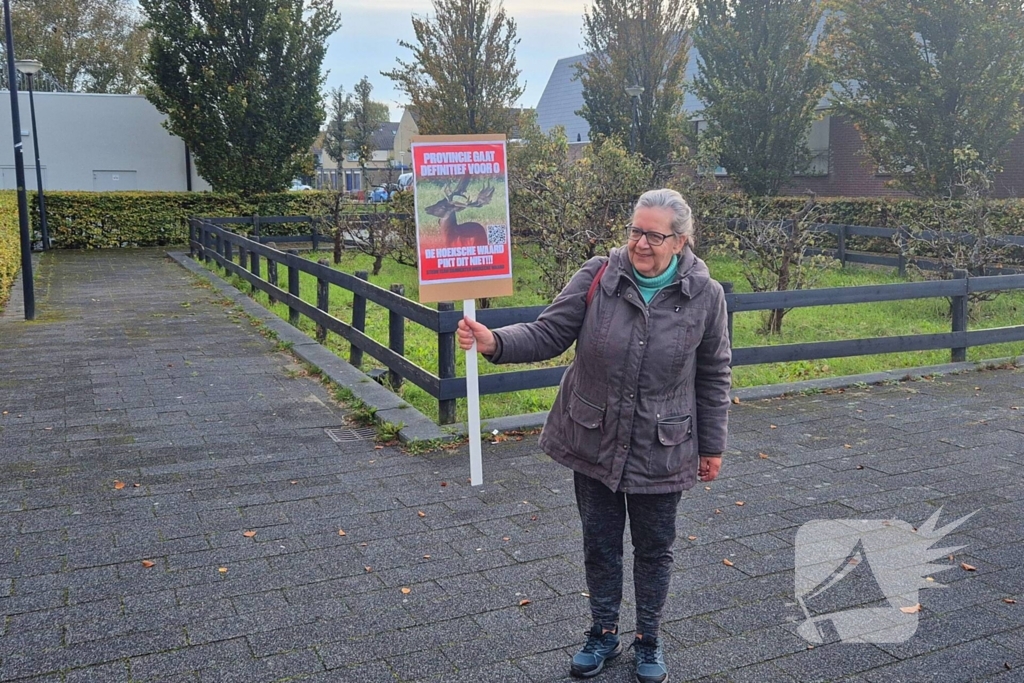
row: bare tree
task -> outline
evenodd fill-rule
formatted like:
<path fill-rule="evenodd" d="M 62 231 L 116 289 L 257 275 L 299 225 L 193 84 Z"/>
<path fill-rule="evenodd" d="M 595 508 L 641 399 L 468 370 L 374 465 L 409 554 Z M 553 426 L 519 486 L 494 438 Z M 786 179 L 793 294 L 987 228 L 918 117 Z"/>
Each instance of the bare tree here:
<path fill-rule="evenodd" d="M 789 219 L 773 220 L 762 218 L 764 208 L 754 213 L 750 204 L 745 219 L 730 222 L 726 230 L 726 241 L 739 258 L 744 275 L 754 292 L 784 291 L 811 288 L 834 261 L 831 257 L 813 254 L 812 250 L 820 245 L 823 234 L 810 229 L 820 213 L 814 192 L 808 192 L 809 197 L 802 208 Z M 776 309 L 765 312 L 761 334 L 781 334 L 784 316 L 792 309 Z"/>

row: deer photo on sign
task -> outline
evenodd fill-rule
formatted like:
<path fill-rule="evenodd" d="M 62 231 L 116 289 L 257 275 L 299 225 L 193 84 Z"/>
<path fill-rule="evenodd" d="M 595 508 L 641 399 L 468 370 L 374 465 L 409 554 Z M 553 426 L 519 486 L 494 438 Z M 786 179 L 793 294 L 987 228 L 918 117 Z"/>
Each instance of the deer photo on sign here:
<path fill-rule="evenodd" d="M 420 292 L 421 302 L 510 295 L 512 286 L 508 195 L 505 141 L 502 136 L 415 136 L 412 146 Z"/>

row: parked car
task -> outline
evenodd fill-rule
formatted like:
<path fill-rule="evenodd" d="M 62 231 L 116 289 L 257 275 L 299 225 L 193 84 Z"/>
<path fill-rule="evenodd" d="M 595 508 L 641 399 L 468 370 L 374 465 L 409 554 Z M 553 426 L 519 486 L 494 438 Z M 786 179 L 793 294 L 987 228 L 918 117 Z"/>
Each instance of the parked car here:
<path fill-rule="evenodd" d="M 298 179 L 293 179 L 289 191 L 308 191 L 314 189 L 308 185 L 303 183 Z"/>
<path fill-rule="evenodd" d="M 398 191 L 404 191 L 412 188 L 413 184 L 413 173 L 409 172 L 400 174 L 398 180 Z"/>
<path fill-rule="evenodd" d="M 370 196 L 370 201 L 373 203 L 379 203 L 388 201 L 390 197 L 388 190 L 384 186 L 379 186 L 374 188 Z"/>

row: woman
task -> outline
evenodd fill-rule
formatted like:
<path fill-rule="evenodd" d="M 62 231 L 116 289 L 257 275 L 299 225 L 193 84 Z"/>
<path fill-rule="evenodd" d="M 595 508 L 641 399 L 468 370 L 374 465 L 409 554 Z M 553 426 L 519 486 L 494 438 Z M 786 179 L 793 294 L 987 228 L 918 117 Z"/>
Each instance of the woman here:
<path fill-rule="evenodd" d="M 571 661 L 571 674 L 586 678 L 600 673 L 606 660 L 619 655 L 618 621 L 622 590 L 623 535 L 628 511 L 633 546 L 637 623 L 633 645 L 639 683 L 660 683 L 668 678 L 658 629 L 670 582 L 676 512 L 682 491 L 717 477 L 726 441 L 731 369 L 724 291 L 690 249 L 693 232 L 692 212 L 679 193 L 666 188 L 645 192 L 635 205 L 626 245 L 587 262 L 536 321 L 492 330 L 467 318 L 459 322 L 459 346 L 468 351 L 475 340 L 478 350 L 495 363 L 532 362 L 556 357 L 576 342 L 576 354 L 563 379 L 538 444 L 550 457 L 574 470 L 575 490 L 583 531 L 585 565 L 593 622 L 584 645 Z"/>

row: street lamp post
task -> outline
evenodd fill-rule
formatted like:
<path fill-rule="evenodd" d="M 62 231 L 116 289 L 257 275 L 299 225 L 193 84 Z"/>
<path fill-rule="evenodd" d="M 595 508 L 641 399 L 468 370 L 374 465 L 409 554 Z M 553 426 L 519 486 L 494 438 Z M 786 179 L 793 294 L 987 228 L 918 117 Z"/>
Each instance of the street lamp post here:
<path fill-rule="evenodd" d="M 9 88 L 11 100 L 11 111 L 16 179 L 18 194 L 19 222 L 21 245 L 21 261 L 24 296 L 25 320 L 35 320 L 35 304 L 31 254 L 31 236 L 29 230 L 27 199 L 25 189 L 25 177 L 19 105 L 17 94 L 17 75 L 15 65 L 13 37 L 10 8 L 10 0 L 3 0 L 5 40 Z"/>
<path fill-rule="evenodd" d="M 28 81 L 33 143 L 34 147 L 37 188 L 40 216 L 40 224 L 43 249 L 48 250 L 50 245 L 44 189 L 42 180 L 39 142 L 34 105 L 34 99 L 33 82 L 35 74 L 41 70 L 43 65 L 40 61 L 32 59 L 15 60 L 15 65 L 18 71 L 26 75 Z"/>
<path fill-rule="evenodd" d="M 626 92 L 630 97 L 632 101 L 632 123 L 630 131 L 630 153 L 636 152 L 636 140 L 639 123 L 639 101 L 640 95 L 644 92 L 644 88 L 639 85 L 626 86 Z"/>

